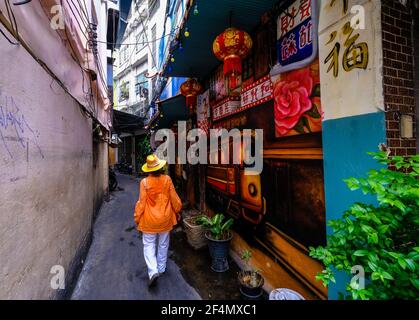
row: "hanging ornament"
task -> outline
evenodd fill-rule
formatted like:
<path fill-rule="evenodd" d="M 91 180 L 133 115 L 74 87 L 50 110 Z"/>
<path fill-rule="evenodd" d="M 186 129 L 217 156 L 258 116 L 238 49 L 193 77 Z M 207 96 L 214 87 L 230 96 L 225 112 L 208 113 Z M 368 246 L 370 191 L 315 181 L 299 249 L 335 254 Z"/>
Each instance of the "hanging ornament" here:
<path fill-rule="evenodd" d="M 184 32 L 184 36 L 187 37 L 191 36 L 190 35 L 188 27 L 186 27 Z"/>
<path fill-rule="evenodd" d="M 193 113 L 193 110 L 197 103 L 197 97 L 198 95 L 201 91 L 202 87 L 196 79 L 190 78 L 182 84 L 180 88 L 181 94 L 185 96 L 186 98 L 186 104 L 189 109 L 191 114 Z"/>
<path fill-rule="evenodd" d="M 249 53 L 253 45 L 252 40 L 249 34 L 245 32 L 232 27 L 225 30 L 225 31 L 217 36 L 213 43 L 213 52 L 216 57 L 224 63 L 223 69 L 224 71 L 224 76 L 228 78 L 229 85 L 230 89 L 234 89 L 237 85 L 237 77 L 242 75 L 242 63 L 241 59 L 245 58 Z"/>
<path fill-rule="evenodd" d="M 182 43 L 180 41 L 179 46 L 178 48 L 180 52 L 183 52 L 184 50 Z"/>
<path fill-rule="evenodd" d="M 175 59 L 173 55 L 172 54 L 170 60 L 172 63 L 175 62 Z"/>

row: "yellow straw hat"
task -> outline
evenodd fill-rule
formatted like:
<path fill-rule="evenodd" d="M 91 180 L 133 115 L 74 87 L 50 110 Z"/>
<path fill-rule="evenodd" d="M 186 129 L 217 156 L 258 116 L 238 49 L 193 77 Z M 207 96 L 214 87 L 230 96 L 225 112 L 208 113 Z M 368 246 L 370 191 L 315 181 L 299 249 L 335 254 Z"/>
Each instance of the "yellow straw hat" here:
<path fill-rule="evenodd" d="M 146 162 L 142 167 L 142 171 L 145 172 L 152 172 L 157 171 L 164 167 L 165 166 L 167 161 L 159 159 L 156 155 L 152 154 L 147 156 Z"/>

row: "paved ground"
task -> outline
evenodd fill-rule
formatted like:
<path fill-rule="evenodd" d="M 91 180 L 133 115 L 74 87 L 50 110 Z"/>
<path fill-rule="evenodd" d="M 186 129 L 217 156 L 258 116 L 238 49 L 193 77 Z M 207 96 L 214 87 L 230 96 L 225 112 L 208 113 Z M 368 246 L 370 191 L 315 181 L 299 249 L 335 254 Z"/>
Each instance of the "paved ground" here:
<path fill-rule="evenodd" d="M 182 276 L 180 270 L 172 259 L 168 259 L 166 274 L 159 279 L 157 286 L 149 290 L 147 286 L 148 278 L 142 248 L 141 235 L 136 231 L 133 219 L 134 205 L 138 198 L 138 180 L 124 175 L 118 175 L 119 186 L 125 189 L 121 191 L 116 191 L 111 194 L 111 200 L 104 203 L 94 226 L 92 244 L 80 275 L 72 295 L 71 299 L 137 299 L 141 300 L 154 299 L 164 300 L 169 299 L 178 300 L 201 299 L 196 290 L 189 285 Z M 169 249 L 169 258 L 171 251 Z"/>

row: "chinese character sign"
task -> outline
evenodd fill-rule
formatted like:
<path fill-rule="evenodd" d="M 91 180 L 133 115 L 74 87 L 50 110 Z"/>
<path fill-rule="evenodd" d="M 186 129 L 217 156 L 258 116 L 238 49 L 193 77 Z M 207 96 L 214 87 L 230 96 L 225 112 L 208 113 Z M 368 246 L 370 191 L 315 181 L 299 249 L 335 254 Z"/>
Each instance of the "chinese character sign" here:
<path fill-rule="evenodd" d="M 326 44 L 329 46 L 333 45 L 331 50 L 323 62 L 328 65 L 327 72 L 332 72 L 334 77 L 337 78 L 339 74 L 340 58 L 342 59 L 342 67 L 345 72 L 349 72 L 355 69 L 366 69 L 368 65 L 369 55 L 368 44 L 365 42 L 357 42 L 360 36 L 351 26 L 350 22 L 348 20 L 340 30 L 335 30 L 331 32 L 330 37 Z M 342 33 L 345 41 L 341 44 L 337 39 L 338 31 Z M 341 55 L 341 50 L 344 53 Z"/>
<path fill-rule="evenodd" d="M 278 36 L 277 44 L 278 60 L 278 65 L 274 67 L 271 74 L 276 74 L 300 68 L 309 64 L 317 57 L 317 32 L 316 25 L 317 21 L 316 0 L 296 0 L 279 15 L 277 24 L 278 28 L 277 32 Z"/>
<path fill-rule="evenodd" d="M 241 94 L 241 104 L 240 111 L 260 104 L 272 99 L 272 83 L 269 76 L 266 76 L 252 84 L 248 86 L 243 88 Z"/>
<path fill-rule="evenodd" d="M 382 42 L 378 36 L 382 33 L 381 24 L 373 23 L 381 18 L 380 0 L 362 1 L 328 0 L 330 1 L 322 1 L 321 11 L 328 14 L 322 14 L 319 23 L 319 50 L 320 72 L 322 91 L 322 101 L 325 120 L 336 119 L 375 112 L 384 108 L 382 88 L 382 71 L 380 67 L 383 57 Z M 363 29 L 354 27 L 352 23 L 353 16 L 350 12 L 351 5 L 362 4 L 365 14 L 365 23 L 370 27 Z"/>
<path fill-rule="evenodd" d="M 275 126 L 275 136 L 279 138 L 289 136 L 317 132 L 321 131 L 322 111 L 320 96 L 319 62 L 317 60 L 310 65 L 304 68 L 281 74 L 276 80 L 272 79 L 273 83 L 274 110 Z"/>
<path fill-rule="evenodd" d="M 212 117 L 213 121 L 216 121 L 220 119 L 228 116 L 234 113 L 239 109 L 240 105 L 240 101 L 235 98 L 231 97 L 229 97 L 216 105 L 212 107 Z"/>

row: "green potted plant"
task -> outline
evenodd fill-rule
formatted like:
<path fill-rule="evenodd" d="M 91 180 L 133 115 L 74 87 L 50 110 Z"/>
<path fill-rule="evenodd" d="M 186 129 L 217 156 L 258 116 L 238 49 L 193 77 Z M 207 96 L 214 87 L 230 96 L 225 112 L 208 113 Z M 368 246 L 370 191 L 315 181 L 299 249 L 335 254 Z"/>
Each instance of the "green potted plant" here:
<path fill-rule="evenodd" d="M 229 253 L 229 245 L 232 238 L 232 234 L 230 230 L 234 220 L 231 218 L 225 222 L 223 222 L 225 218 L 224 214 L 217 214 L 211 218 L 204 215 L 197 219 L 198 223 L 200 223 L 208 230 L 205 232 L 205 236 L 208 240 L 208 244 L 210 253 L 212 260 L 211 269 L 216 272 L 223 272 L 228 271 L 229 267 L 227 258 Z"/>
<path fill-rule="evenodd" d="M 360 190 L 365 194 L 376 196 L 376 204 L 355 203 L 343 214 L 342 218 L 330 221 L 328 224 L 334 232 L 328 237 L 327 247 L 310 248 L 310 255 L 323 262 L 325 269 L 315 277 L 326 286 L 331 282 L 335 282 L 336 271 L 347 273 L 350 277 L 354 266 L 363 268 L 364 278 L 361 282 L 358 277 L 353 277 L 346 287 L 346 292 L 341 294 L 340 298 L 353 299 L 417 299 L 419 295 L 419 248 L 418 243 L 419 221 L 419 155 L 408 157 L 395 156 L 391 157 L 385 149 L 378 153 L 371 153 L 378 162 L 386 166 L 379 170 L 371 170 L 366 178 L 350 178 L 344 181 L 351 190 Z"/>
<path fill-rule="evenodd" d="M 247 270 L 241 270 L 238 274 L 238 278 L 240 286 L 240 291 L 243 296 L 248 299 L 257 299 L 261 297 L 263 293 L 263 289 L 264 279 L 262 275 L 260 274 L 260 270 L 254 269 L 250 266 L 250 260 L 252 256 L 252 252 L 249 250 L 245 250 L 242 252 L 241 259 L 246 262 Z"/>

